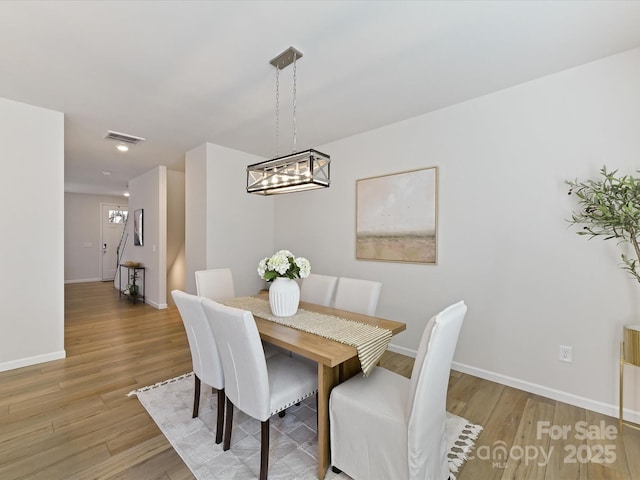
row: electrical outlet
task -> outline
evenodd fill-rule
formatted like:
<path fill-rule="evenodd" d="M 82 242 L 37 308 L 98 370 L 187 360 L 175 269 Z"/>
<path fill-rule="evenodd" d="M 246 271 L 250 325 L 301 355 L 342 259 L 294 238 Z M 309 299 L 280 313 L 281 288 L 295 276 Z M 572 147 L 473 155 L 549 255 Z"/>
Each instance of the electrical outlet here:
<path fill-rule="evenodd" d="M 559 360 L 563 362 L 570 363 L 572 363 L 572 347 L 570 346 L 560 345 L 559 348 Z"/>

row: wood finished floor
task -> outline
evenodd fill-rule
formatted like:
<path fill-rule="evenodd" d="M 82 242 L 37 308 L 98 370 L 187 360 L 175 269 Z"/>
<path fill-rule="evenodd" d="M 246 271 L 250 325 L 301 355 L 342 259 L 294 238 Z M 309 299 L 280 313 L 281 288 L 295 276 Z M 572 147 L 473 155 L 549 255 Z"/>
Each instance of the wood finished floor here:
<path fill-rule="evenodd" d="M 99 479 L 172 480 L 193 479 L 192 475 L 137 400 L 126 396 L 129 391 L 190 371 L 191 363 L 185 332 L 175 307 L 160 311 L 142 304 L 133 305 L 120 298 L 110 283 L 69 284 L 65 288 L 65 337 L 66 359 L 0 373 L 0 480 L 34 479 Z M 588 426 L 611 425 L 618 428 L 615 419 L 464 374 L 452 371 L 448 396 L 448 410 L 484 427 L 474 454 L 480 457 L 468 461 L 458 475 L 458 480 L 515 479 L 563 480 L 576 479 L 640 479 L 640 432 L 629 428 L 614 439 L 576 439 L 576 422 L 584 422 Z M 406 376 L 410 375 L 413 359 L 387 351 L 381 365 Z M 536 435 L 539 421 L 573 428 L 564 439 L 551 439 L 549 435 Z M 512 454 L 508 462 L 498 457 L 501 445 Z M 615 461 L 597 463 L 597 456 L 607 460 L 614 454 Z M 535 449 L 537 459 L 515 458 L 527 453 L 532 457 Z M 541 451 L 548 455 L 549 461 L 543 463 Z M 589 452 L 596 458 L 588 462 Z"/>

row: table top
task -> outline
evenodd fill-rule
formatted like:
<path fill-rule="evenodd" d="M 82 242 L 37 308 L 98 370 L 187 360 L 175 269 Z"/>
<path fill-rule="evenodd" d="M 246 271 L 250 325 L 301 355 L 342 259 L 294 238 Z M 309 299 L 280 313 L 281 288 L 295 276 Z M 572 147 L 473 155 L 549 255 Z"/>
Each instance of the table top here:
<path fill-rule="evenodd" d="M 355 347 L 279 324 L 254 315 L 260 336 L 263 340 L 330 367 L 334 367 L 356 356 L 357 352 Z M 394 336 L 407 328 L 405 323 L 390 320 L 304 302 L 300 302 L 299 307 L 306 310 L 322 313 L 360 322 L 390 330 Z M 268 295 L 262 293 L 258 298 L 268 299 Z"/>

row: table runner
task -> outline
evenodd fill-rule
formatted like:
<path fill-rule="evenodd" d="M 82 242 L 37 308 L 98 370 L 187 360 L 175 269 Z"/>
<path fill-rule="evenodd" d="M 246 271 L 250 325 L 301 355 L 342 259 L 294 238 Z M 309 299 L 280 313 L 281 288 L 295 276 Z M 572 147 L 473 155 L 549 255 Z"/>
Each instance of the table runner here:
<path fill-rule="evenodd" d="M 356 348 L 364 375 L 368 376 L 375 366 L 379 359 L 386 350 L 392 335 L 390 330 L 343 318 L 302 309 L 298 310 L 296 314 L 290 317 L 277 317 L 271 313 L 269 302 L 263 299 L 252 297 L 239 297 L 222 302 L 229 306 L 250 311 L 255 315 L 264 319 L 309 333 L 340 342 Z"/>

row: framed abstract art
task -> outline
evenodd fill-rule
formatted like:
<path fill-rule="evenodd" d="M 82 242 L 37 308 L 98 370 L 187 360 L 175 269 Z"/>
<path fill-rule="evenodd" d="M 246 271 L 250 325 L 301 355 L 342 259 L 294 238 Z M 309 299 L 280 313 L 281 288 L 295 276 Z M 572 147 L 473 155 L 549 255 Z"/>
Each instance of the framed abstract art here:
<path fill-rule="evenodd" d="M 433 264 L 437 264 L 437 217 L 438 195 L 438 167 L 431 167 L 422 169 L 356 180 L 356 259 L 369 260 Z"/>

